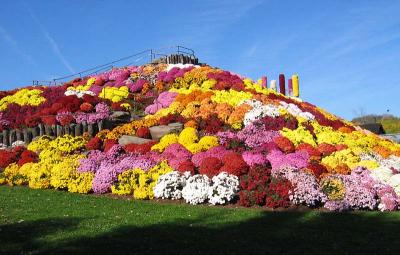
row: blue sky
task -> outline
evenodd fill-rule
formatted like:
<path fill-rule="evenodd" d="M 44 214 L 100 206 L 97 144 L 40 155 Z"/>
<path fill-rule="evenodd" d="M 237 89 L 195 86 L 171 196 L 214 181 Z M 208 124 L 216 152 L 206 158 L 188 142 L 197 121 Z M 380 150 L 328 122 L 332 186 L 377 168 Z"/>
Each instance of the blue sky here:
<path fill-rule="evenodd" d="M 30 1 L 6 0 L 1 3 L 0 28 L 0 89 L 4 90 L 30 84 L 32 80 L 46 80 L 69 74 L 146 49 L 178 44 L 193 48 L 201 61 L 256 79 L 266 74 L 269 79 L 277 79 L 279 74 L 299 73 L 301 97 L 305 100 L 322 107 L 340 116 L 350 119 L 361 113 L 385 113 L 388 108 L 392 114 L 400 115 L 400 1 L 355 1 L 349 0 L 337 1 L 254 1 L 250 0 L 152 1 L 94 1 L 76 0 Z"/>

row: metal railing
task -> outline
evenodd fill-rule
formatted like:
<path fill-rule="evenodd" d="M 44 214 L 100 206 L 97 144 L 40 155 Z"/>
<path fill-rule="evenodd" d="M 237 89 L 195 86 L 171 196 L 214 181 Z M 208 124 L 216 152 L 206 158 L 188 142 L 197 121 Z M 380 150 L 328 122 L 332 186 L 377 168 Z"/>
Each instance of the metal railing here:
<path fill-rule="evenodd" d="M 33 80 L 31 84 L 35 86 L 44 85 L 59 85 L 63 83 L 68 79 L 78 78 L 82 78 L 90 75 L 97 74 L 101 72 L 105 72 L 112 69 L 116 67 L 127 66 L 137 63 L 142 60 L 150 63 L 161 57 L 166 57 L 172 54 L 184 55 L 194 59 L 196 58 L 194 50 L 183 46 L 177 45 L 179 46 L 171 46 L 155 49 L 149 49 L 124 57 L 116 60 L 81 71 L 73 74 L 60 77 L 45 81 L 46 80 Z M 127 62 L 125 65 L 121 63 Z M 135 59 L 132 61 L 133 57 Z M 130 60 L 129 62 L 126 61 Z"/>

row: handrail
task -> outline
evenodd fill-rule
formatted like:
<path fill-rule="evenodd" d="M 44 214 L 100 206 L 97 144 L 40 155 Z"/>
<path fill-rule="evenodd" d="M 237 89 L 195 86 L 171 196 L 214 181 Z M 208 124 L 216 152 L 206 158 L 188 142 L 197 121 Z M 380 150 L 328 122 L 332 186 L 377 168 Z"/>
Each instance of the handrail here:
<path fill-rule="evenodd" d="M 163 47 L 156 49 L 149 49 L 127 56 L 104 64 L 100 65 L 72 74 L 52 79 L 53 80 L 47 81 L 33 80 L 32 83 L 34 85 L 41 85 L 45 84 L 52 85 L 56 85 L 66 79 L 75 77 L 79 77 L 81 78 L 89 75 L 96 74 L 101 71 L 109 70 L 115 67 L 117 63 L 136 57 L 142 56 L 134 61 L 129 63 L 128 65 L 132 65 L 133 63 L 137 62 L 147 56 L 150 56 L 150 62 L 156 59 L 157 56 L 162 56 L 167 57 L 167 56 L 175 53 L 180 54 L 186 55 L 192 58 L 196 58 L 194 50 L 180 45 L 175 46 L 169 46 Z M 171 50 L 169 52 L 165 50 Z"/>

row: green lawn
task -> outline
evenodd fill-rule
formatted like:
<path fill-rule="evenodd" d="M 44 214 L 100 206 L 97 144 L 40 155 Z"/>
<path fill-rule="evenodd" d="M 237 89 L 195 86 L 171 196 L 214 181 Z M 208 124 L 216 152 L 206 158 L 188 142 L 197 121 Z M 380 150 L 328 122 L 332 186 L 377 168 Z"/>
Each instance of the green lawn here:
<path fill-rule="evenodd" d="M 354 254 L 394 254 L 400 252 L 400 213 L 361 212 L 336 214 L 314 211 L 300 212 L 296 211 L 276 212 L 257 209 L 215 207 L 127 200 L 46 190 L 33 190 L 23 187 L 12 187 L 0 186 L 0 254 L 174 254 Z"/>

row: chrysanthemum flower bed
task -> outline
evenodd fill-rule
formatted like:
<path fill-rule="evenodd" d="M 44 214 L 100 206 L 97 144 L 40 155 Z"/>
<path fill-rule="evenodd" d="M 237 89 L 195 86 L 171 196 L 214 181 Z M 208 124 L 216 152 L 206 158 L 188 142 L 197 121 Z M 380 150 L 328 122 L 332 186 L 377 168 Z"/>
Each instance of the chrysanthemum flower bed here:
<path fill-rule="evenodd" d="M 9 92 L 0 92 L 0 129 L 17 128 L 36 124 L 40 122 L 63 125 L 72 122 L 94 123 L 108 117 L 111 110 L 121 108 L 130 109 L 133 101 L 142 103 L 145 117 L 117 127 L 112 130 L 103 130 L 94 137 L 74 137 L 67 135 L 58 138 L 43 136 L 24 147 L 0 150 L 0 165 L 4 170 L 0 175 L 0 185 L 27 185 L 32 188 L 65 190 L 71 192 L 125 195 L 140 199 L 163 199 L 182 200 L 191 204 L 238 204 L 244 206 L 286 207 L 300 205 L 337 211 L 346 210 L 372 210 L 391 211 L 400 209 L 400 145 L 385 140 L 298 98 L 290 97 L 263 86 L 261 80 L 256 82 L 229 72 L 208 66 L 174 65 L 160 64 L 119 68 L 99 75 L 74 80 L 58 87 L 26 88 Z M 150 127 L 180 123 L 184 128 L 178 132 L 167 133 L 158 140 L 148 140 L 144 143 L 120 145 L 117 140 L 125 135 L 134 135 L 142 139 L 152 138 Z M 57 117 L 46 119 L 46 115 Z"/>

